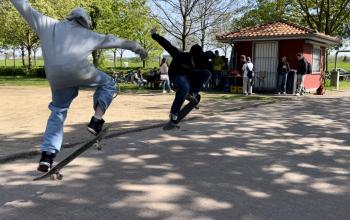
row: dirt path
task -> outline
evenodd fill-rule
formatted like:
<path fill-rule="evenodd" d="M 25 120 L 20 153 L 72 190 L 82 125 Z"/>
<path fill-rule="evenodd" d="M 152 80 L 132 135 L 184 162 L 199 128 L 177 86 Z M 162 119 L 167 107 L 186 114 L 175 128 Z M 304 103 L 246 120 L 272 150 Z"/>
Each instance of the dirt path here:
<path fill-rule="evenodd" d="M 51 93 L 49 87 L 0 87 L 0 98 L 2 105 L 0 105 L 0 119 L 1 123 L 0 130 L 0 145 L 2 154 L 6 153 L 17 152 L 22 149 L 24 150 L 36 147 L 40 144 L 43 132 L 46 126 L 47 119 L 50 113 L 47 107 L 51 97 Z M 122 94 L 112 103 L 104 119 L 113 124 L 115 128 L 127 128 L 149 123 L 154 123 L 161 120 L 166 120 L 173 95 L 151 94 Z M 92 104 L 92 99 L 93 91 L 89 91 L 85 90 L 80 92 L 78 97 L 74 100 L 69 111 L 65 126 L 65 134 L 64 143 L 67 144 L 81 141 L 85 136 L 89 135 L 86 131 L 86 125 L 93 113 Z"/>

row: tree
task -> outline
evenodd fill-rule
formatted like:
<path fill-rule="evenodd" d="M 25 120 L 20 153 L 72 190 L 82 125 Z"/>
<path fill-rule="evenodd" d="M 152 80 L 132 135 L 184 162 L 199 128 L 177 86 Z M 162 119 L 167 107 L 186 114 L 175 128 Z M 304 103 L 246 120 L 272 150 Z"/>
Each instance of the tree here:
<path fill-rule="evenodd" d="M 349 35 L 349 27 L 348 23 L 350 14 L 350 0 L 294 0 L 295 9 L 307 25 L 311 28 L 319 31 L 329 35 Z M 347 30 L 343 31 L 345 27 Z"/>
<path fill-rule="evenodd" d="M 350 15 L 350 0 L 277 0 L 273 1 L 265 0 L 254 0 L 252 4 L 254 9 L 249 9 L 245 6 L 242 7 L 243 16 L 237 18 L 233 24 L 233 28 L 238 29 L 245 27 L 274 21 L 282 19 L 304 25 L 323 33 L 330 35 L 340 35 L 346 37 L 350 35 L 349 17 Z"/>
<path fill-rule="evenodd" d="M 232 6 L 237 1 L 227 0 L 200 0 L 196 6 L 194 11 L 196 19 L 196 24 L 193 31 L 198 37 L 201 45 L 204 49 L 206 43 L 207 37 L 210 33 L 211 29 L 216 27 L 222 23 L 222 18 L 229 19 L 233 10 Z M 197 32 L 198 29 L 198 34 Z"/>
<path fill-rule="evenodd" d="M 254 0 L 248 2 L 248 5 L 244 5 L 237 11 L 242 14 L 242 16 L 235 18 L 232 25 L 232 30 L 237 30 L 246 27 L 258 25 L 260 24 L 272 22 L 278 20 L 286 20 L 296 22 L 300 22 L 298 17 L 293 10 L 293 5 L 291 5 L 291 0 L 277 0 L 273 1 L 265 0 Z"/>
<path fill-rule="evenodd" d="M 33 47 L 39 43 L 39 39 L 9 1 L 0 1 L 0 25 L 2 28 L 1 34 L 6 41 L 7 45 L 11 45 L 14 49 L 15 48 L 21 47 L 22 60 L 22 64 L 25 65 L 24 58 L 25 50 L 27 51 L 28 67 L 30 70 L 32 67 L 32 56 Z M 35 1 L 31 1 L 32 6 L 39 11 L 44 14 L 52 17 L 60 19 L 64 17 L 61 14 L 67 14 L 71 7 L 79 2 L 78 0 L 74 0 L 58 1 L 58 2 L 51 0 L 47 1 L 41 0 L 37 0 Z M 59 13 L 61 16 L 58 16 Z"/>
<path fill-rule="evenodd" d="M 163 51 L 159 44 L 153 40 L 150 34 L 150 30 L 154 27 L 161 30 L 159 22 L 156 18 L 152 17 L 150 8 L 146 5 L 146 1 L 142 0 L 130 0 L 128 7 L 128 14 L 130 18 L 130 26 L 134 27 L 133 34 L 133 38 L 149 53 L 149 57 L 159 56 Z M 143 67 L 147 66 L 146 65 L 146 60 L 143 60 Z"/>
<path fill-rule="evenodd" d="M 180 41 L 182 46 L 182 50 L 185 51 L 187 47 L 186 41 L 188 37 L 194 34 L 198 30 L 194 30 L 194 27 L 197 20 L 197 16 L 193 12 L 196 6 L 200 0 L 152 0 L 152 2 L 158 10 L 154 12 L 154 16 L 159 19 L 159 24 L 172 36 L 176 39 Z"/>

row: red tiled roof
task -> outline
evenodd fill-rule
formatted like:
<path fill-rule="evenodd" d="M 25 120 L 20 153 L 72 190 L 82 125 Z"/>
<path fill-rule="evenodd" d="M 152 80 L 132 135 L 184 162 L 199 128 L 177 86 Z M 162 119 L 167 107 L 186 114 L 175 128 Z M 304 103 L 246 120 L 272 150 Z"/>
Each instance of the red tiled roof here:
<path fill-rule="evenodd" d="M 227 33 L 217 35 L 217 39 L 220 40 L 230 39 L 234 40 L 252 38 L 252 39 L 257 38 L 282 37 L 291 37 L 295 36 L 296 37 L 301 36 L 316 35 L 322 38 L 325 38 L 335 40 L 336 38 L 320 33 L 312 29 L 303 26 L 288 22 L 284 21 L 276 21 L 276 22 L 264 24 L 252 27 L 245 28 L 238 31 Z"/>

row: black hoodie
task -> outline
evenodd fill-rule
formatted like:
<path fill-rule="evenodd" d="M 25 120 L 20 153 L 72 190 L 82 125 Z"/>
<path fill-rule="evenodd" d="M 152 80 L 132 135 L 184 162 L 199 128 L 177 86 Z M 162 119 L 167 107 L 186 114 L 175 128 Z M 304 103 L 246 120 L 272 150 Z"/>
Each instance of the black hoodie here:
<path fill-rule="evenodd" d="M 184 52 L 180 50 L 174 46 L 167 40 L 163 37 L 157 34 L 152 34 L 152 38 L 156 41 L 171 55 L 173 59 L 169 67 L 169 76 L 172 77 L 176 75 L 189 75 L 196 69 L 210 69 L 210 59 L 213 59 L 215 55 L 212 51 L 203 52 L 202 47 L 195 45 L 191 48 L 191 52 Z"/>

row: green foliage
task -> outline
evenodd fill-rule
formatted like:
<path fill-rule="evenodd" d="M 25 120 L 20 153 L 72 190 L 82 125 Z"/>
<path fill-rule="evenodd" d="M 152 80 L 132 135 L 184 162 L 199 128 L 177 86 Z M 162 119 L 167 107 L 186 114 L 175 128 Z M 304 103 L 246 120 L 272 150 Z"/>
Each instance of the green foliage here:
<path fill-rule="evenodd" d="M 84 7 L 89 13 L 92 19 L 93 29 L 97 32 L 105 34 L 112 34 L 124 38 L 137 41 L 149 51 L 151 56 L 155 54 L 159 55 L 162 51 L 160 47 L 149 37 L 149 30 L 152 26 L 156 26 L 156 22 L 151 16 L 150 9 L 144 0 L 56 0 L 31 0 L 31 5 L 40 12 L 48 16 L 61 20 L 65 18 L 74 7 Z M 12 5 L 9 0 L 0 1 L 0 48 L 8 49 L 24 47 L 29 53 L 35 46 L 39 40 Z M 101 67 L 105 67 L 109 65 L 104 56 L 103 51 L 97 51 L 93 53 L 94 63 Z M 28 57 L 29 68 L 31 66 L 31 58 Z"/>
<path fill-rule="evenodd" d="M 245 27 L 254 26 L 259 24 L 271 22 L 277 20 L 285 19 L 289 19 L 290 8 L 287 0 L 278 0 L 274 1 L 262 0 L 257 0 L 253 6 L 254 7 L 244 8 L 242 9 L 244 13 L 243 16 L 234 20 L 233 27 L 235 29 L 240 29 Z"/>
<path fill-rule="evenodd" d="M 23 76 L 32 77 L 45 78 L 45 71 L 43 67 L 35 68 L 29 70 L 26 68 L 22 68 L 4 67 L 0 67 L 0 76 Z"/>
<path fill-rule="evenodd" d="M 350 13 L 350 1 L 338 0 L 259 0 L 252 0 L 245 6 L 240 9 L 242 16 L 236 18 L 232 25 L 234 30 L 240 29 L 246 27 L 283 19 L 292 22 L 298 23 L 324 33 L 331 35 L 339 35 L 347 37 L 350 35 L 349 17 Z"/>

